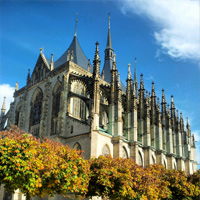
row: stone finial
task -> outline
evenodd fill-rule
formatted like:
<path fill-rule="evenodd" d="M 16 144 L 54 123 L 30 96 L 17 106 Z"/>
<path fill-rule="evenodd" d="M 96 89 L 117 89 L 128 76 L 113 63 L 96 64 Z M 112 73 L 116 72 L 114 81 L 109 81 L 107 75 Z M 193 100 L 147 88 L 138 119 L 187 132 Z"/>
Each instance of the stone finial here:
<path fill-rule="evenodd" d="M 165 103 L 165 98 L 164 89 L 162 89 L 162 103 Z"/>
<path fill-rule="evenodd" d="M 67 61 L 71 60 L 70 59 L 70 49 L 68 47 L 67 54 Z"/>
<path fill-rule="evenodd" d="M 88 59 L 88 70 L 90 73 L 90 59 Z"/>
<path fill-rule="evenodd" d="M 131 66 L 130 62 L 128 65 L 128 78 L 129 80 L 132 79 L 131 70 L 130 68 Z"/>
<path fill-rule="evenodd" d="M 120 73 L 118 73 L 117 82 L 119 88 L 121 88 L 121 82 L 120 77 Z"/>
<path fill-rule="evenodd" d="M 116 62 L 116 54 L 114 52 L 113 57 L 113 61 Z"/>
<path fill-rule="evenodd" d="M 16 81 L 15 87 L 15 91 L 18 91 L 18 82 Z"/>
<path fill-rule="evenodd" d="M 141 76 L 140 85 L 140 89 L 144 89 L 143 74 L 139 75 Z"/>
<path fill-rule="evenodd" d="M 44 53 L 43 52 L 43 48 L 40 48 L 40 54 Z"/>
<path fill-rule="evenodd" d="M 154 82 L 152 82 L 152 96 L 155 96 L 155 91 Z"/>
<path fill-rule="evenodd" d="M 135 83 L 133 83 L 133 96 L 136 97 L 136 92 Z"/>
<path fill-rule="evenodd" d="M 189 117 L 187 117 L 187 126 L 190 126 L 189 121 Z"/>
<path fill-rule="evenodd" d="M 54 68 L 53 57 L 53 53 L 51 55 L 51 59 L 50 64 L 51 72 Z"/>

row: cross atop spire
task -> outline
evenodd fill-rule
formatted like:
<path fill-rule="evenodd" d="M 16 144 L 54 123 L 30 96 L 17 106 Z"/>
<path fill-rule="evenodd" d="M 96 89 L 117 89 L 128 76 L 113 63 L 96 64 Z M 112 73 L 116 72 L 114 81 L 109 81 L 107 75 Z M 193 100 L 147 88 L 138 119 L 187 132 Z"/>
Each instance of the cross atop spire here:
<path fill-rule="evenodd" d="M 77 36 L 77 25 L 78 19 L 74 20 L 76 21 L 75 28 L 75 35 L 73 36 Z M 78 13 L 75 14 L 78 15 Z"/>

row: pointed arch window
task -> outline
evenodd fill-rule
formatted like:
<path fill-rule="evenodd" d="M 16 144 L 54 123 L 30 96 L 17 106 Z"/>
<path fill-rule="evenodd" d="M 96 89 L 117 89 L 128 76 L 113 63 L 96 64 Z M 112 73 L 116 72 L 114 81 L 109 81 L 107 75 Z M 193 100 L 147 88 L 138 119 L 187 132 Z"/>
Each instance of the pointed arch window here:
<path fill-rule="evenodd" d="M 139 154 L 138 152 L 139 155 L 138 160 L 138 165 L 144 166 L 143 165 L 143 159 L 141 154 L 139 150 Z"/>
<path fill-rule="evenodd" d="M 73 147 L 74 148 L 72 149 L 81 150 L 81 145 L 77 142 L 76 142 Z"/>
<path fill-rule="evenodd" d="M 104 111 L 102 115 L 102 125 L 104 129 L 107 129 L 108 117 L 106 112 Z"/>
<path fill-rule="evenodd" d="M 128 158 L 128 154 L 125 147 L 123 147 L 123 152 L 122 156 L 125 160 L 126 159 Z"/>
<path fill-rule="evenodd" d="M 60 105 L 61 89 L 61 85 L 59 82 L 55 87 L 53 93 L 53 97 L 52 110 L 52 114 L 51 129 L 51 135 L 57 134 L 58 132 L 58 114 L 60 110 Z"/>
<path fill-rule="evenodd" d="M 34 125 L 39 124 L 40 122 L 42 111 L 42 105 L 43 95 L 41 90 L 36 96 L 33 102 L 32 101 L 31 112 L 31 123 L 29 124 Z"/>
<path fill-rule="evenodd" d="M 80 82 L 73 82 L 71 86 L 71 91 L 79 96 L 75 97 L 71 97 L 70 102 L 70 114 L 74 117 L 82 120 L 86 120 L 88 118 L 89 114 L 89 112 L 86 103 L 80 98 L 83 97 L 88 97 L 88 95 L 86 91 L 86 87 Z"/>
<path fill-rule="evenodd" d="M 19 105 L 16 110 L 15 113 L 15 125 L 19 126 L 17 125 L 19 125 L 21 110 L 21 105 Z"/>
<path fill-rule="evenodd" d="M 53 94 L 53 102 L 52 113 L 53 117 L 57 117 L 60 110 L 60 104 L 61 90 L 61 84 Z"/>
<path fill-rule="evenodd" d="M 102 155 L 104 156 L 108 156 L 110 154 L 110 150 L 107 144 L 105 145 L 104 146 L 102 150 Z"/>

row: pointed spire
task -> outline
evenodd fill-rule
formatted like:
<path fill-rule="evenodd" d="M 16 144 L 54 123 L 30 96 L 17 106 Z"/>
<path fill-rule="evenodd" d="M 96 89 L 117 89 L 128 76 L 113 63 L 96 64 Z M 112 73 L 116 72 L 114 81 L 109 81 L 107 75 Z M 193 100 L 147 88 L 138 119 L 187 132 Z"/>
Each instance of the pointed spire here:
<path fill-rule="evenodd" d="M 187 119 L 187 125 L 185 126 L 190 127 L 189 118 L 188 116 Z"/>
<path fill-rule="evenodd" d="M 160 109 L 160 107 L 159 96 L 157 99 L 157 108 Z"/>
<path fill-rule="evenodd" d="M 99 53 L 99 45 L 98 41 L 94 44 L 96 45 L 95 54 L 93 62 L 94 65 L 93 70 L 93 76 L 96 77 L 98 77 L 96 76 L 100 77 L 100 62 L 101 64 Z"/>
<path fill-rule="evenodd" d="M 173 95 L 171 95 L 171 109 L 175 109 L 174 102 Z"/>
<path fill-rule="evenodd" d="M 137 82 L 137 78 L 136 65 L 136 57 L 135 59 L 135 63 L 134 76 L 134 82 Z"/>
<path fill-rule="evenodd" d="M 128 65 L 128 78 L 129 80 L 132 79 L 131 70 L 130 68 L 131 66 L 130 62 Z"/>
<path fill-rule="evenodd" d="M 40 48 L 40 54 L 44 53 L 43 52 L 43 48 Z"/>
<path fill-rule="evenodd" d="M 77 25 L 78 19 L 74 20 L 76 21 L 75 28 L 75 35 L 73 36 L 77 36 Z M 78 13 L 75 14 L 78 15 Z"/>
<path fill-rule="evenodd" d="M 157 96 L 155 95 L 155 91 L 154 82 L 152 82 L 152 97 L 153 97 Z"/>
<path fill-rule="evenodd" d="M 15 87 L 15 91 L 18 91 L 18 82 L 16 81 Z"/>
<path fill-rule="evenodd" d="M 6 98 L 5 96 L 4 99 L 1 111 L 1 116 L 3 116 L 5 114 L 6 108 L 5 104 Z"/>
<path fill-rule="evenodd" d="M 110 30 L 110 13 L 107 15 L 109 15 L 108 20 L 109 18 L 109 23 L 108 32 L 107 41 L 107 45 L 106 49 L 112 49 L 111 35 Z"/>
<path fill-rule="evenodd" d="M 140 89 L 144 89 L 143 74 L 139 75 L 141 76 L 140 85 Z"/>
<path fill-rule="evenodd" d="M 162 88 L 162 103 L 166 103 L 165 100 L 164 88 L 163 90 Z"/>

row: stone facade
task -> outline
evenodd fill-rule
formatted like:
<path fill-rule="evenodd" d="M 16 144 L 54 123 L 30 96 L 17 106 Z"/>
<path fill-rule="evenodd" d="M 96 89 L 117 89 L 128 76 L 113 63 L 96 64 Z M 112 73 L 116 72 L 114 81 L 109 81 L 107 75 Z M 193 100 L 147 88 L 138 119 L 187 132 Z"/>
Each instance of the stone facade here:
<path fill-rule="evenodd" d="M 16 89 L 14 95 L 14 102 L 11 103 L 9 112 L 5 113 L 5 105 L 3 105 L 1 112 L 1 130 L 5 129 L 5 123 L 7 118 L 7 128 L 11 125 L 16 125 L 37 137 L 45 138 L 43 137 L 57 138 L 57 140 L 74 148 L 84 150 L 83 154 L 86 159 L 98 157 L 100 155 L 105 155 L 110 154 L 114 157 L 130 158 L 140 165 L 146 166 L 150 164 L 162 164 L 168 169 L 178 169 L 183 170 L 190 174 L 197 170 L 195 139 L 191 132 L 189 119 L 185 128 L 182 113 L 179 114 L 175 107 L 173 96 L 171 98 L 171 106 L 166 104 L 164 90 L 162 91 L 161 104 L 156 96 L 155 88 L 153 82 L 151 92 L 146 92 L 142 74 L 138 85 L 136 67 L 136 60 L 133 80 L 129 63 L 128 68 L 128 73 L 125 87 L 120 79 L 111 42 L 110 21 L 109 22 L 108 37 L 105 52 L 105 61 L 103 70 L 100 74 L 100 62 L 98 41 L 96 45 L 93 67 L 82 51 L 76 33 L 71 44 L 65 53 L 54 63 L 52 53 L 51 60 L 47 59 L 41 48 L 38 59 L 32 74 L 28 73 L 26 86 L 18 90 L 18 83 L 16 83 Z"/>

